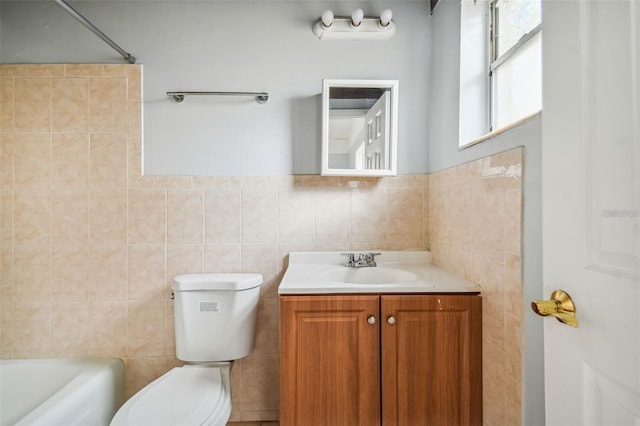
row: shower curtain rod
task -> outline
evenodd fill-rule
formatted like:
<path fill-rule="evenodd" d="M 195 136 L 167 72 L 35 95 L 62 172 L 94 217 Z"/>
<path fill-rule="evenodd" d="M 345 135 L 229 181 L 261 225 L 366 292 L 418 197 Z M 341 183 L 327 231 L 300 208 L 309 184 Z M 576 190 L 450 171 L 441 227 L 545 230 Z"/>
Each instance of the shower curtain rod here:
<path fill-rule="evenodd" d="M 136 58 L 129 53 L 124 50 L 79 13 L 63 0 L 53 0 L 72 16 L 106 43 L 120 54 L 126 60 L 131 64 L 135 64 Z"/>

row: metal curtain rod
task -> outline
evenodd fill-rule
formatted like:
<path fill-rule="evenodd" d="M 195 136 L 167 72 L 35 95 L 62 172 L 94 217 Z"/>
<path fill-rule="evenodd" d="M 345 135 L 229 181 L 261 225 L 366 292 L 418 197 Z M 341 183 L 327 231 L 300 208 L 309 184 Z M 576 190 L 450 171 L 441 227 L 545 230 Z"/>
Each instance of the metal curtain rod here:
<path fill-rule="evenodd" d="M 111 47 L 119 53 L 126 60 L 131 64 L 135 64 L 136 58 L 129 53 L 124 50 L 79 13 L 63 0 L 53 0 L 72 16 L 82 24 L 105 42 Z"/>
<path fill-rule="evenodd" d="M 208 96 L 250 96 L 254 97 L 258 103 L 263 104 L 267 102 L 269 98 L 269 93 L 265 92 L 226 92 L 196 91 L 192 92 L 188 91 L 177 91 L 173 92 L 167 92 L 167 96 L 172 96 L 175 101 L 179 103 L 184 101 L 185 96 L 201 95 Z"/>

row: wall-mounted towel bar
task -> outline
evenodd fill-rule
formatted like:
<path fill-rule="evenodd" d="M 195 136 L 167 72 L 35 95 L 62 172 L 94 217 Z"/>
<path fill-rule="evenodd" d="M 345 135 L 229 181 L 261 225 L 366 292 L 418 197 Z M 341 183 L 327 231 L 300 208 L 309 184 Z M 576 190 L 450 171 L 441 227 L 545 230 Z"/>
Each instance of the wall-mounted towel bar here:
<path fill-rule="evenodd" d="M 172 96 L 175 101 L 179 103 L 184 101 L 185 96 L 250 96 L 254 97 L 258 103 L 263 104 L 267 102 L 269 98 L 269 93 L 263 92 L 206 92 L 175 91 L 177 92 L 167 92 L 167 96 Z"/>

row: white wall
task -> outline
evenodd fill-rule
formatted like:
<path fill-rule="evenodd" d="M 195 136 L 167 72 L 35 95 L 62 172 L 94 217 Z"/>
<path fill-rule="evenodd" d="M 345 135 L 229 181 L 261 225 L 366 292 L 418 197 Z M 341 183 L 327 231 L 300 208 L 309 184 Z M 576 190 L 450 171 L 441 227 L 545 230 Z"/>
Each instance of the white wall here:
<path fill-rule="evenodd" d="M 243 175 L 315 174 L 320 172 L 320 96 L 323 78 L 399 79 L 400 83 L 398 171 L 402 174 L 427 172 L 428 105 L 430 22 L 427 3 L 423 1 L 351 2 L 289 1 L 115 1 L 75 1 L 69 3 L 117 43 L 136 57 L 144 67 L 145 172 L 149 174 Z M 83 27 L 52 1 L 1 1 L 0 63 L 48 63 L 123 62 L 117 53 Z M 319 41 L 310 29 L 324 9 L 332 8 L 336 15 L 349 15 L 356 7 L 362 7 L 367 16 L 379 14 L 385 7 L 393 10 L 398 33 L 391 39 L 384 41 Z M 259 105 L 251 98 L 187 98 L 183 104 L 175 104 L 165 93 L 174 90 L 209 91 L 269 91 L 271 100 L 265 105 Z"/>
<path fill-rule="evenodd" d="M 523 197 L 523 245 L 522 249 L 523 271 L 523 306 L 525 326 L 523 362 L 523 425 L 544 425 L 544 371 L 542 321 L 530 310 L 530 300 L 542 298 L 541 189 L 541 117 L 536 118 L 519 127 L 495 137 L 490 140 L 463 150 L 458 149 L 460 38 L 460 0 L 441 0 L 432 19 L 432 68 L 431 77 L 429 147 L 429 171 L 434 172 L 519 146 L 524 146 Z M 552 42 L 544 38 L 545 43 Z"/>

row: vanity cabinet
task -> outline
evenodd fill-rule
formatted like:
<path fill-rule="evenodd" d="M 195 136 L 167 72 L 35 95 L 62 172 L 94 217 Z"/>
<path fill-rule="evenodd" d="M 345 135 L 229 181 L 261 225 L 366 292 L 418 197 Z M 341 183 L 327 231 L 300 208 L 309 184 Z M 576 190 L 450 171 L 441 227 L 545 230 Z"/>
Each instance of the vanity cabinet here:
<path fill-rule="evenodd" d="M 283 295 L 280 299 L 280 425 L 285 426 L 314 425 L 338 426 L 463 425 L 482 425 L 481 298 L 476 294 L 371 294 L 367 295 Z"/>

